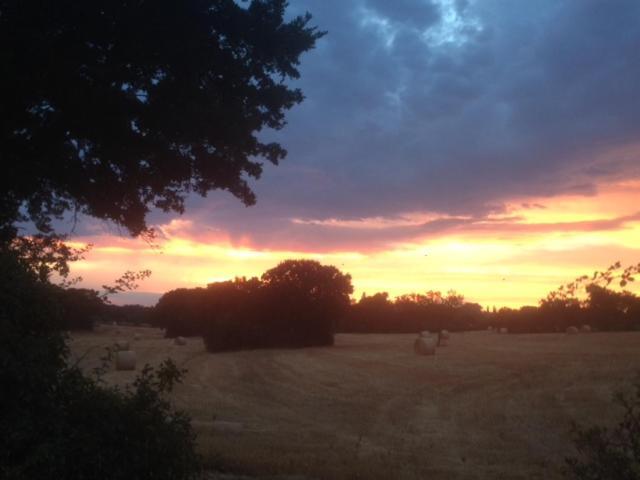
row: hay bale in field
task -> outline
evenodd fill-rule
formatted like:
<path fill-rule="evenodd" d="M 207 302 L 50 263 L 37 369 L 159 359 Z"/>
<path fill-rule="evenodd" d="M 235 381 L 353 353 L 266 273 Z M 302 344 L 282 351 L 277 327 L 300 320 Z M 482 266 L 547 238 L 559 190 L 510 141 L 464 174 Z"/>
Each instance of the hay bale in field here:
<path fill-rule="evenodd" d="M 136 333 L 135 335 L 134 333 L 133 340 L 135 341 L 139 341 L 141 338 L 140 334 Z"/>
<path fill-rule="evenodd" d="M 118 341 L 114 344 L 116 351 L 126 351 L 130 349 L 130 345 L 128 341 Z"/>
<path fill-rule="evenodd" d="M 423 331 L 422 330 L 419 334 L 420 337 L 430 337 L 431 335 L 429 331 L 427 330 Z"/>
<path fill-rule="evenodd" d="M 414 343 L 414 350 L 417 355 L 435 355 L 436 346 L 436 342 L 435 338 L 427 337 L 418 337 Z"/>
<path fill-rule="evenodd" d="M 450 335 L 449 331 L 445 329 L 443 329 L 440 333 L 440 338 L 443 339 L 449 339 Z"/>
<path fill-rule="evenodd" d="M 508 333 L 508 329 L 504 327 L 503 327 L 499 329 L 499 333 L 502 334 L 506 334 Z"/>
<path fill-rule="evenodd" d="M 116 370 L 135 370 L 136 366 L 136 352 L 129 350 L 122 351 L 118 351 L 116 354 Z"/>
<path fill-rule="evenodd" d="M 580 327 L 580 332 L 585 333 L 589 333 L 592 331 L 590 325 L 585 324 Z"/>
<path fill-rule="evenodd" d="M 577 334 L 578 332 L 578 328 L 574 326 L 569 326 L 566 330 L 566 334 Z"/>
<path fill-rule="evenodd" d="M 487 330 L 490 332 L 494 331 L 493 330 L 493 327 L 492 326 L 488 326 Z"/>
<path fill-rule="evenodd" d="M 183 346 L 187 344 L 187 342 L 185 338 L 181 336 L 179 336 L 175 338 L 174 343 L 176 345 Z"/>
<path fill-rule="evenodd" d="M 118 325 L 116 321 L 113 321 L 112 324 L 112 326 L 118 326 Z"/>

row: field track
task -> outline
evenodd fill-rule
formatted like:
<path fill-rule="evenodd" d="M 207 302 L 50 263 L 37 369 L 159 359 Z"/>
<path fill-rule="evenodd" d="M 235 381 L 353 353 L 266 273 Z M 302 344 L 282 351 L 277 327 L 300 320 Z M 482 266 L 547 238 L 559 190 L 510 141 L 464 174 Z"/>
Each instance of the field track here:
<path fill-rule="evenodd" d="M 210 461 L 250 475 L 296 474 L 302 478 L 445 479 L 559 479 L 564 456 L 572 452 L 569 431 L 571 419 L 584 423 L 612 423 L 620 413 L 611 405 L 612 392 L 628 387 L 640 371 L 640 333 L 505 335 L 477 332 L 452 334 L 449 346 L 439 348 L 435 357 L 418 357 L 412 351 L 413 335 L 337 335 L 335 347 L 292 350 L 265 350 L 215 354 L 206 353 L 200 338 L 189 338 L 187 346 L 176 346 L 157 329 L 109 326 L 100 333 L 75 333 L 70 343 L 75 358 L 86 354 L 80 364 L 87 368 L 95 365 L 104 348 L 119 339 L 130 339 L 140 364 L 157 364 L 169 355 L 190 372 L 175 392 L 174 401 L 192 415 L 202 454 Z M 136 372 L 110 372 L 107 381 L 122 384 L 131 380 Z M 142 336 L 138 341 L 131 340 L 136 332 Z"/>

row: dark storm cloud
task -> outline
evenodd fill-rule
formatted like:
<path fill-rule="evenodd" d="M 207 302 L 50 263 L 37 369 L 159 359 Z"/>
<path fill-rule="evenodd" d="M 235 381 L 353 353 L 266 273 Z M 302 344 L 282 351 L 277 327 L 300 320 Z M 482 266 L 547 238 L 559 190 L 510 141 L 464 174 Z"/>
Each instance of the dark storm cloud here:
<path fill-rule="evenodd" d="M 430 211 L 477 218 L 499 209 L 503 201 L 515 196 L 551 196 L 568 192 L 592 194 L 599 179 L 640 175 L 640 160 L 632 154 L 612 156 L 610 150 L 640 141 L 640 113 L 636 91 L 640 81 L 640 2 L 633 0 L 552 0 L 529 2 L 438 0 L 391 1 L 381 0 L 291 0 L 291 14 L 311 11 L 315 23 L 329 32 L 314 51 L 304 56 L 299 85 L 307 100 L 288 114 L 289 125 L 282 131 L 264 135 L 281 142 L 290 152 L 280 167 L 266 167 L 264 177 L 255 184 L 259 205 L 246 210 L 234 199 L 218 192 L 207 200 L 193 199 L 187 213 L 202 224 L 228 230 L 233 237 L 253 237 L 257 244 L 273 245 L 297 238 L 328 244 L 352 243 L 345 234 L 315 225 L 292 225 L 291 219 L 354 219 L 370 217 L 397 217 L 407 212 Z M 359 243 L 373 237 L 352 233 Z"/>
<path fill-rule="evenodd" d="M 425 28 L 435 23 L 440 18 L 440 12 L 436 4 L 428 0 L 396 0 L 391 2 L 387 0 L 367 0 L 361 3 L 362 10 L 366 11 L 368 10 L 380 16 L 380 18 L 393 23 L 397 22 L 402 24 L 420 28 Z"/>

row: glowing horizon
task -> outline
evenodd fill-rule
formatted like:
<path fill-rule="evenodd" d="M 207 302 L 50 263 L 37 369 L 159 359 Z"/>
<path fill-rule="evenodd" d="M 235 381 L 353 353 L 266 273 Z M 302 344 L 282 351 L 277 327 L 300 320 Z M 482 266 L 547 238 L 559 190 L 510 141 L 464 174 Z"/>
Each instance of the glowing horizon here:
<path fill-rule="evenodd" d="M 330 264 L 351 275 L 355 291 L 353 297 L 385 291 L 394 297 L 405 293 L 455 290 L 485 307 L 534 305 L 551 290 L 581 275 L 604 269 L 617 260 L 630 264 L 640 262 L 640 205 L 640 180 L 602 184 L 595 195 L 565 195 L 548 198 L 515 198 L 505 204 L 501 212 L 478 218 L 456 217 L 457 221 L 435 232 L 420 234 L 420 228 L 427 224 L 454 217 L 430 212 L 412 212 L 400 219 L 371 218 L 357 221 L 289 219 L 291 223 L 303 228 L 308 224 L 321 229 L 326 237 L 340 229 L 340 234 L 364 230 L 371 240 L 356 248 L 349 241 L 346 248 L 334 247 L 325 250 L 298 248 L 277 249 L 262 247 L 249 236 L 234 240 L 220 228 L 209 234 L 198 231 L 188 214 L 157 227 L 160 234 L 157 247 L 151 246 L 141 240 L 105 235 L 73 239 L 76 245 L 91 243 L 95 245 L 85 260 L 73 265 L 72 274 L 83 276 L 82 286 L 96 288 L 111 281 L 126 270 L 151 269 L 154 274 L 138 288 L 140 292 L 160 294 L 174 288 L 204 286 L 208 283 L 240 277 L 258 276 L 281 261 L 290 258 L 307 258 Z M 384 237 L 394 231 L 385 246 L 378 246 L 375 235 Z M 129 303 L 126 297 L 113 299 L 118 303 Z"/>

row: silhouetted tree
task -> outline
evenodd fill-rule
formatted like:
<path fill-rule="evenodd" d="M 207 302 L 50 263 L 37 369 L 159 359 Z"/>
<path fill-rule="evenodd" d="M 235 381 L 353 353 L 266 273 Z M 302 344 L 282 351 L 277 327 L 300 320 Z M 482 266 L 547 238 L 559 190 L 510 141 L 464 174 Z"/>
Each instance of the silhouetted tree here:
<path fill-rule="evenodd" d="M 51 222 L 68 212 L 83 213 L 124 226 L 133 236 L 148 232 L 145 219 L 151 208 L 182 213 L 186 196 L 193 192 L 204 196 L 213 189 L 225 189 L 249 205 L 256 201 L 245 177 L 260 177 L 263 159 L 276 164 L 287 154 L 279 144 L 265 143 L 256 136 L 263 128 L 282 129 L 285 112 L 303 99 L 301 91 L 287 87 L 287 80 L 298 77 L 299 55 L 312 48 L 323 33 L 309 26 L 310 14 L 284 21 L 285 0 L 255 0 L 239 3 L 233 0 L 135 1 L 114 0 L 42 2 L 34 0 L 0 0 L 0 163 L 5 167 L 0 178 L 0 400 L 0 477 L 14 479 L 32 478 L 183 479 L 195 477 L 199 465 L 188 417 L 172 408 L 161 396 L 181 374 L 170 361 L 165 363 L 154 376 L 146 367 L 130 390 L 105 387 L 67 364 L 68 353 L 59 330 L 64 309 L 48 281 L 52 270 L 64 275 L 75 253 L 60 244 Z M 106 294 L 124 290 L 149 274 L 128 272 L 112 286 L 105 286 Z M 15 241 L 18 222 L 31 221 L 43 236 Z M 36 243 L 54 245 L 54 251 L 42 250 Z"/>
<path fill-rule="evenodd" d="M 284 21 L 286 0 L 253 0 L 247 3 L 228 0 L 136 1 L 114 0 L 43 2 L 35 0 L 0 0 L 0 162 L 5 168 L 0 179 L 0 240 L 5 242 L 16 235 L 15 221 L 32 220 L 41 232 L 51 232 L 51 220 L 71 210 L 118 223 L 136 235 L 146 230 L 145 216 L 151 207 L 182 213 L 185 198 L 191 191 L 203 195 L 214 189 L 226 189 L 249 206 L 256 200 L 244 176 L 259 178 L 262 158 L 277 165 L 287 152 L 277 143 L 264 143 L 256 134 L 264 128 L 279 129 L 285 125 L 284 112 L 304 99 L 301 91 L 289 87 L 286 80 L 300 76 L 297 68 L 301 54 L 313 48 L 323 33 L 310 25 L 310 14 Z"/>
<path fill-rule="evenodd" d="M 179 336 L 197 336 L 202 334 L 206 317 L 204 307 L 205 297 L 204 299 L 205 289 L 201 288 L 189 289 L 181 288 L 167 292 L 161 296 L 153 311 L 153 324 L 166 329 L 165 336 L 171 338 Z"/>
<path fill-rule="evenodd" d="M 332 266 L 325 266 L 314 260 L 286 260 L 263 274 L 261 278 L 264 286 L 267 305 L 265 309 L 271 317 L 270 323 L 274 329 L 278 329 L 278 334 L 288 344 L 301 346 L 333 344 L 336 323 L 346 312 L 350 304 L 349 296 L 353 291 L 350 275 L 344 274 Z"/>
<path fill-rule="evenodd" d="M 95 323 L 103 319 L 107 305 L 105 304 L 98 291 L 92 289 L 55 287 L 54 292 L 61 309 L 61 317 L 60 328 L 64 330 L 91 330 Z"/>
<path fill-rule="evenodd" d="M 91 244 L 80 248 L 74 248 L 65 242 L 66 236 L 53 233 L 48 234 L 38 234 L 31 236 L 22 236 L 14 238 L 4 247 L 14 252 L 24 265 L 35 273 L 40 282 L 48 282 L 54 273 L 58 275 L 65 286 L 75 283 L 77 279 L 68 280 L 70 271 L 69 264 L 84 258 L 84 254 L 91 250 Z"/>
<path fill-rule="evenodd" d="M 353 290 L 350 276 L 331 266 L 325 266 L 315 261 L 305 260 L 287 260 L 263 274 L 261 278 L 237 278 L 231 281 L 211 283 L 206 288 L 178 289 L 165 293 L 154 308 L 151 317 L 153 324 L 166 328 L 166 337 L 203 335 L 207 349 L 211 351 L 223 351 L 255 348 L 296 347 L 332 344 L 336 325 L 347 312 L 350 303 L 349 296 Z"/>
<path fill-rule="evenodd" d="M 205 296 L 205 324 L 202 332 L 206 348 L 212 352 L 270 347 L 277 345 L 281 333 L 269 322 L 270 318 L 265 300 L 264 287 L 261 281 L 255 277 L 250 279 L 242 278 L 237 278 L 231 281 L 211 283 L 207 286 Z"/>
<path fill-rule="evenodd" d="M 588 311 L 589 322 L 584 323 L 590 323 L 600 330 L 628 330 L 640 325 L 640 298 L 629 292 L 618 292 L 593 284 L 589 284 L 586 288 L 588 299 L 586 303 L 586 308 Z"/>
<path fill-rule="evenodd" d="M 424 294 L 412 293 L 399 296 L 392 303 L 388 298 L 388 293 L 379 293 L 372 296 L 363 295 L 361 299 L 350 307 L 348 316 L 341 322 L 339 331 L 344 332 L 379 333 L 414 333 L 425 330 L 438 331 L 445 329 L 456 331 L 483 328 L 486 315 L 479 304 L 464 302 L 464 296 L 452 290 L 445 295 L 438 291 L 429 291 Z"/>
<path fill-rule="evenodd" d="M 119 324 L 141 325 L 145 324 L 154 326 L 156 325 L 152 325 L 153 319 L 152 317 L 153 307 L 134 304 L 124 305 L 105 304 L 101 314 L 101 320 L 107 323 L 117 322 Z"/>
<path fill-rule="evenodd" d="M 387 331 L 390 320 L 394 318 L 393 303 L 389 300 L 389 296 L 387 292 L 380 292 L 370 296 L 363 294 L 358 302 L 351 305 L 347 315 L 342 318 L 338 325 L 338 331 L 348 333 L 371 333 L 375 332 L 380 333 Z"/>

